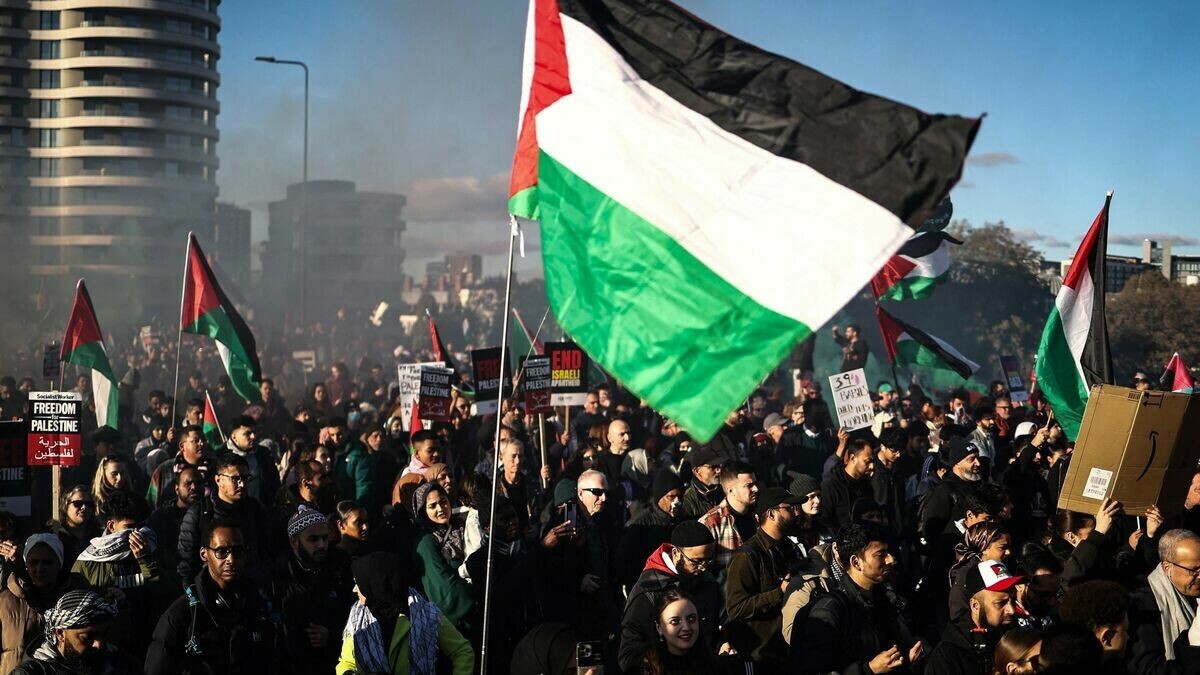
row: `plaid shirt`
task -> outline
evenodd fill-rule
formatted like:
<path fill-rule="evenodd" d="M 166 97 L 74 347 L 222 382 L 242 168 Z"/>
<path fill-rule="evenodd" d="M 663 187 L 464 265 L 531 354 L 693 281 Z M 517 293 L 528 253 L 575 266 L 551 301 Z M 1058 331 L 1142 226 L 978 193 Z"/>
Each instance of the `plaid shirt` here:
<path fill-rule="evenodd" d="M 732 510 L 726 498 L 702 516 L 698 520 L 710 530 L 716 542 L 716 550 L 714 560 L 714 572 L 725 569 L 733 555 L 742 546 L 743 541 L 736 529 Z"/>

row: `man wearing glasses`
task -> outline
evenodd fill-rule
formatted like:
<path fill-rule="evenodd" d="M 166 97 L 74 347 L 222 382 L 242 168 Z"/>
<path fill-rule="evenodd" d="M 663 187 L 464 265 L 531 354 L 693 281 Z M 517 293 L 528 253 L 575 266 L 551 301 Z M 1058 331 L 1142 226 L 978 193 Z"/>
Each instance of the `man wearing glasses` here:
<path fill-rule="evenodd" d="M 637 581 L 630 589 L 621 624 L 618 662 L 625 672 L 636 672 L 646 652 L 654 647 L 657 636 L 655 628 L 655 607 L 662 594 L 673 588 L 679 588 L 692 597 L 696 605 L 700 621 L 700 631 L 707 639 L 705 644 L 714 645 L 723 601 L 719 585 L 707 571 L 712 563 L 717 546 L 710 531 L 698 521 L 688 520 L 675 525 L 670 535 L 670 543 L 663 544 L 649 556 Z"/>
<path fill-rule="evenodd" d="M 791 571 L 801 560 L 800 552 L 787 536 L 797 516 L 795 512 L 806 500 L 782 488 L 774 487 L 761 491 L 753 507 L 759 525 L 758 529 L 733 556 L 728 567 L 725 589 L 727 610 L 730 621 L 729 631 L 734 647 L 744 656 L 748 656 L 755 664 L 755 672 L 782 672 L 787 656 L 787 645 L 782 636 L 782 610 L 791 579 Z"/>
<path fill-rule="evenodd" d="M 1159 563 L 1141 586 L 1133 590 L 1129 609 L 1130 637 L 1126 660 L 1128 672 L 1136 675 L 1144 673 L 1163 673 L 1168 674 L 1190 672 L 1181 661 L 1184 657 L 1193 657 L 1194 647 L 1181 654 L 1175 648 L 1181 647 L 1186 640 L 1176 643 L 1179 637 L 1188 633 L 1197 612 L 1197 600 L 1200 596 L 1200 535 L 1186 529 L 1173 529 L 1161 535 L 1158 544 Z"/>
<path fill-rule="evenodd" d="M 184 595 L 178 598 L 160 618 L 146 657 L 145 675 L 171 675 L 183 672 L 229 673 L 233 672 L 273 674 L 284 671 L 283 630 L 272 617 L 269 600 L 246 575 L 253 553 L 241 526 L 234 521 L 217 518 L 207 522 L 197 540 L 203 568 L 194 576 Z M 229 471 L 232 467 L 224 466 L 221 471 Z"/>
<path fill-rule="evenodd" d="M 200 535 L 208 523 L 216 519 L 227 520 L 237 525 L 250 551 L 244 565 L 244 572 L 265 588 L 269 566 L 263 562 L 272 559 L 272 553 L 268 548 L 269 543 L 268 530 L 271 519 L 265 508 L 249 494 L 248 487 L 255 478 L 250 471 L 245 458 L 234 453 L 225 453 L 214 463 L 213 470 L 215 489 L 213 494 L 202 499 L 192 506 L 183 517 L 179 535 L 177 572 L 182 580 L 193 579 L 199 571 L 202 558 L 202 539 Z"/>

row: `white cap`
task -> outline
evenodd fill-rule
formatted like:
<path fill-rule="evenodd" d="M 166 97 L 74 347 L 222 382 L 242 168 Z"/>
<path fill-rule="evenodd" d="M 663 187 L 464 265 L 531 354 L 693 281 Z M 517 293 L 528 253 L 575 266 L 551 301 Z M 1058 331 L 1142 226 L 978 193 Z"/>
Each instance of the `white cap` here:
<path fill-rule="evenodd" d="M 1014 434 L 1014 438 L 1018 438 L 1022 436 L 1035 434 L 1037 429 L 1036 424 L 1033 422 L 1026 421 L 1021 423 L 1017 426 Z"/>

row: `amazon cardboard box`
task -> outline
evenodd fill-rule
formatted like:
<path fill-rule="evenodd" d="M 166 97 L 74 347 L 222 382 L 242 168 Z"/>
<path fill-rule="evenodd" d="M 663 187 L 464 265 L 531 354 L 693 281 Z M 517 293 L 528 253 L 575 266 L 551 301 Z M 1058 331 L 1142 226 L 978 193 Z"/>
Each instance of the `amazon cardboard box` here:
<path fill-rule="evenodd" d="M 1200 457 L 1200 396 L 1153 391 L 1141 391 L 1113 385 L 1092 386 L 1076 444 L 1060 494 L 1058 507 L 1085 513 L 1095 513 L 1104 499 L 1115 499 L 1123 503 L 1127 514 L 1142 515 L 1147 507 L 1157 504 L 1166 516 L 1179 512 Z"/>

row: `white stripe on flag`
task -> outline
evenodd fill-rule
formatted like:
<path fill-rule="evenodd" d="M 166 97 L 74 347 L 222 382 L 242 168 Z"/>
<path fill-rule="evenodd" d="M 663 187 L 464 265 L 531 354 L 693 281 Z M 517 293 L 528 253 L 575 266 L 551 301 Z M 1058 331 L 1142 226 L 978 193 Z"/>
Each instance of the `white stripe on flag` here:
<path fill-rule="evenodd" d="M 1059 313 L 1065 339 L 1072 357 L 1074 366 L 1079 376 L 1080 385 L 1084 391 L 1088 391 L 1087 380 L 1080 362 L 1090 334 L 1094 287 L 1090 273 L 1080 276 L 1078 289 L 1063 285 L 1056 299 L 1056 308 Z"/>
<path fill-rule="evenodd" d="M 102 426 L 109 425 L 109 402 L 113 386 L 113 382 L 97 369 L 91 369 L 92 392 L 95 405 L 97 421 L 97 426 Z"/>

